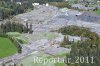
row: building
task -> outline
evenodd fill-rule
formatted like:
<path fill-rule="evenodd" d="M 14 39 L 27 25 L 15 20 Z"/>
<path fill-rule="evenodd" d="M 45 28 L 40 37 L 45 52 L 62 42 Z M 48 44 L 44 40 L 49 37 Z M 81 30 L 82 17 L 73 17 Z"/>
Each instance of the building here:
<path fill-rule="evenodd" d="M 39 3 L 32 3 L 33 6 L 35 6 L 39 5 Z"/>
<path fill-rule="evenodd" d="M 15 3 L 21 5 L 23 3 L 19 2 L 17 2 Z"/>
<path fill-rule="evenodd" d="M 47 4 L 46 2 L 46 6 L 49 6 L 48 2 Z"/>

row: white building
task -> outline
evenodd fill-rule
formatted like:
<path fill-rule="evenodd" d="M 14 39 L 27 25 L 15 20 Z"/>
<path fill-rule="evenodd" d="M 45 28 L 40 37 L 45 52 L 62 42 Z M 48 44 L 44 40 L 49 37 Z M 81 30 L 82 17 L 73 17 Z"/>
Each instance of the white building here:
<path fill-rule="evenodd" d="M 96 1 L 99 2 L 100 2 L 100 1 Z"/>
<path fill-rule="evenodd" d="M 49 6 L 48 2 L 47 4 L 46 2 L 46 6 Z"/>
<path fill-rule="evenodd" d="M 33 6 L 35 6 L 39 5 L 39 3 L 32 3 Z"/>
<path fill-rule="evenodd" d="M 23 3 L 19 2 L 17 2 L 15 3 L 21 5 Z"/>
<path fill-rule="evenodd" d="M 67 1 L 69 0 L 64 0 Z"/>

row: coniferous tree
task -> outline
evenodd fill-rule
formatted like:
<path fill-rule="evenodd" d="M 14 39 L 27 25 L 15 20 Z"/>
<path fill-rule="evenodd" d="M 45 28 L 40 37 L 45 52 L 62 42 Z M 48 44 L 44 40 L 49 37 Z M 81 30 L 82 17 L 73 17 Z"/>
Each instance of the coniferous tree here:
<path fill-rule="evenodd" d="M 69 45 L 69 38 L 67 36 L 67 39 L 65 35 L 64 38 L 61 44 L 59 45 L 62 47 L 66 47 L 66 45 Z"/>
<path fill-rule="evenodd" d="M 6 66 L 3 62 L 2 65 L 2 66 Z"/>

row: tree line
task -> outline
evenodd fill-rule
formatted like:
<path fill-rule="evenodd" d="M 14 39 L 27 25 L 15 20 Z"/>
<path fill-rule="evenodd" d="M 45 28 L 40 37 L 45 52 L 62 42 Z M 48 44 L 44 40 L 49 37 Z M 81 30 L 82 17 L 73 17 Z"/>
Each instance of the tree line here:
<path fill-rule="evenodd" d="M 96 40 L 99 39 L 99 35 L 98 35 L 94 32 L 92 32 L 88 29 L 90 28 L 81 27 L 75 26 L 74 25 L 65 27 L 59 29 L 58 32 L 63 34 L 64 35 L 68 35 L 77 36 L 84 37 L 88 38 L 92 40 Z"/>
<path fill-rule="evenodd" d="M 20 14 L 25 12 L 29 9 L 33 9 L 33 6 L 31 5 L 22 4 L 22 5 L 10 2 L 7 2 L 3 0 L 4 1 L 0 1 L 0 19 L 4 19 L 14 15 Z"/>
<path fill-rule="evenodd" d="M 0 32 L 2 33 L 13 32 L 26 33 L 32 33 L 33 32 L 32 29 L 32 24 L 28 25 L 28 23 L 25 24 L 27 25 L 20 24 L 22 23 L 18 23 L 7 21 L 9 22 L 4 23 L 3 25 L 3 22 L 0 26 Z"/>
<path fill-rule="evenodd" d="M 18 51 L 18 53 L 21 53 L 22 52 L 22 48 L 20 42 L 19 44 L 18 40 L 15 39 L 11 36 L 9 36 L 5 33 L 9 32 L 13 32 L 26 33 L 30 33 L 30 35 L 33 31 L 32 30 L 32 24 L 28 25 L 28 23 L 25 24 L 27 25 L 25 25 L 18 23 L 7 21 L 9 22 L 4 23 L 3 25 L 3 22 L 0 26 L 0 37 L 2 37 L 9 38 L 13 43 L 16 47 Z"/>
<path fill-rule="evenodd" d="M 87 28 L 75 26 L 70 26 L 62 28 L 58 31 L 60 32 L 64 35 L 68 35 L 66 34 L 76 36 L 83 36 L 80 38 L 84 37 L 88 38 L 85 40 L 81 39 L 81 41 L 68 43 L 69 41 L 67 40 L 69 39 L 64 37 L 64 39 L 62 43 L 61 42 L 61 46 L 65 47 L 67 47 L 65 46 L 70 44 L 71 46 L 71 51 L 69 55 L 66 55 L 67 58 L 71 58 L 72 59 L 71 62 L 73 63 L 75 64 L 73 64 L 66 62 L 67 66 L 100 66 L 100 35 L 99 37 L 96 33 L 92 32 Z M 75 63 L 76 60 L 75 57 L 80 57 L 78 58 L 82 60 L 81 61 L 79 60 L 78 59 L 78 63 Z M 91 61 L 91 57 L 93 57 L 93 60 L 92 60 Z M 91 62 L 93 61 L 93 63 Z"/>

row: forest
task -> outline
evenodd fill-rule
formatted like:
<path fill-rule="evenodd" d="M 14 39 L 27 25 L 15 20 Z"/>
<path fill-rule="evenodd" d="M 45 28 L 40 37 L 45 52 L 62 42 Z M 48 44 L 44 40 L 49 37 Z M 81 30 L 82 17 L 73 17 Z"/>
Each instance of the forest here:
<path fill-rule="evenodd" d="M 58 30 L 58 32 L 60 32 L 64 35 L 65 35 L 80 36 L 81 38 L 81 41 L 76 42 L 72 41 L 74 42 L 70 42 L 71 47 L 71 51 L 69 55 L 67 55 L 65 56 L 73 59 L 71 62 L 75 64 L 67 63 L 65 63 L 69 66 L 100 66 L 100 36 L 99 36 L 95 33 L 90 31 L 88 28 L 75 26 L 66 26 L 68 27 L 64 27 Z M 64 38 L 63 43 L 62 41 L 61 46 L 63 46 L 64 48 L 64 46 L 68 45 L 68 42 L 69 44 L 68 38 Z M 76 60 L 75 57 L 79 57 L 80 60 L 78 60 L 78 63 L 75 63 Z M 85 40 L 82 39 L 84 37 L 88 38 Z M 92 61 L 91 59 L 92 56 Z"/>
<path fill-rule="evenodd" d="M 20 5 L 21 4 L 16 4 L 15 2 L 11 3 L 13 2 L 0 1 L 0 18 L 1 20 L 12 16 L 26 12 L 28 9 L 33 9 L 33 6 L 28 4 L 24 4 Z"/>

